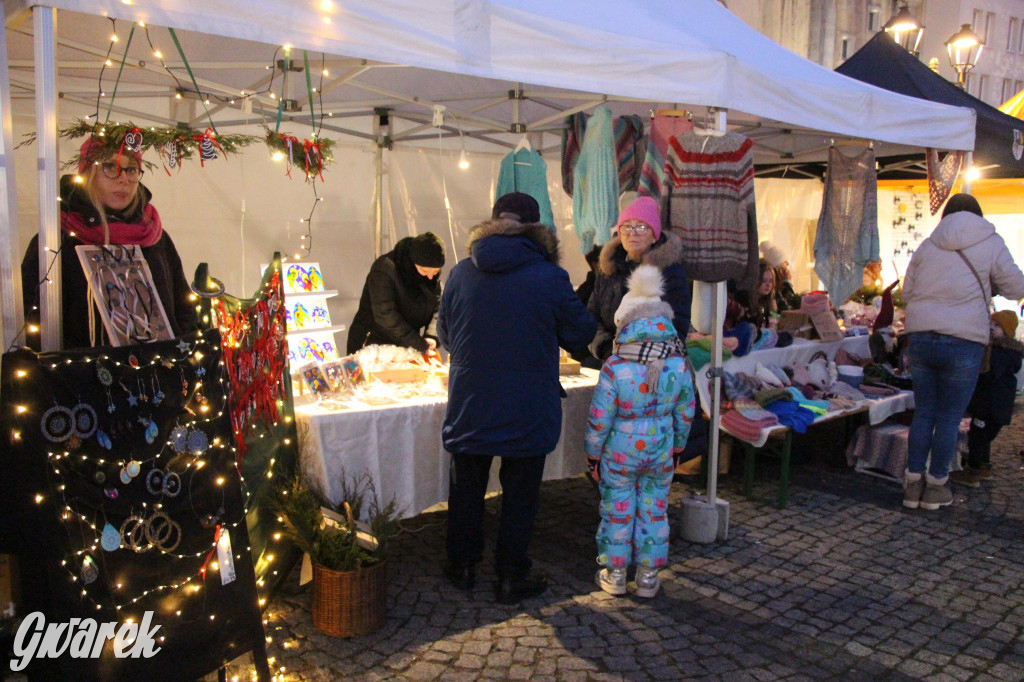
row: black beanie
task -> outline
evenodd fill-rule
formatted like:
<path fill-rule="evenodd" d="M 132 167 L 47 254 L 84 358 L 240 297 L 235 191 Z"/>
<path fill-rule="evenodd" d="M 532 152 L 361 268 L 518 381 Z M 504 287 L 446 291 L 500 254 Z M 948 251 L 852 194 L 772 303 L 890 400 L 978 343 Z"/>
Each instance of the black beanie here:
<path fill-rule="evenodd" d="M 445 263 L 445 250 L 443 245 L 435 234 L 427 232 L 411 239 L 409 247 L 409 255 L 413 263 L 422 267 L 439 268 L 443 267 Z"/>
<path fill-rule="evenodd" d="M 492 212 L 492 220 L 501 218 L 512 219 L 524 224 L 539 223 L 540 219 L 539 203 L 531 196 L 521 192 L 514 192 L 503 195 L 495 202 Z"/>

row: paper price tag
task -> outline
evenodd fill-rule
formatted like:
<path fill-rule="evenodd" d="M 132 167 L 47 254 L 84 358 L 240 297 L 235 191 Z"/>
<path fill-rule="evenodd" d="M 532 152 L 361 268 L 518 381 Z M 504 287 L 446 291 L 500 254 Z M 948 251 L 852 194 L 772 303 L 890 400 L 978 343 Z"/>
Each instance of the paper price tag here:
<path fill-rule="evenodd" d="M 236 576 L 229 532 L 227 529 L 222 529 L 217 544 L 217 552 L 219 571 L 221 578 L 222 585 L 227 585 L 235 580 Z"/>

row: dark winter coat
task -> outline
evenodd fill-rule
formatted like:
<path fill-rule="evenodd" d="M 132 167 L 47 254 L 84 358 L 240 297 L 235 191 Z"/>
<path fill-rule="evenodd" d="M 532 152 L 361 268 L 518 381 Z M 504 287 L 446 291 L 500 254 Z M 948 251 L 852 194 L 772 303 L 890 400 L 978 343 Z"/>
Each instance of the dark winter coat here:
<path fill-rule="evenodd" d="M 140 248 L 152 274 L 154 288 L 168 317 L 171 329 L 175 337 L 193 330 L 196 322 L 195 303 L 189 300 L 192 293 L 184 273 L 180 257 L 168 233 L 164 231 L 155 245 Z M 62 349 L 84 348 L 92 346 L 89 331 L 89 299 L 87 279 L 75 250 L 83 242 L 62 231 L 60 251 L 61 259 Z M 32 238 L 24 256 L 21 267 L 25 320 L 31 324 L 39 324 L 39 283 L 43 279 L 39 267 L 37 235 Z M 62 218 L 66 213 L 74 213 L 87 222 L 94 223 L 99 220 L 97 212 L 81 192 L 71 185 L 70 176 L 61 179 Z M 130 223 L 141 219 L 141 211 L 136 215 L 122 218 L 113 212 L 108 215 L 108 221 Z M 98 341 L 101 345 L 106 343 L 101 319 L 97 312 L 95 319 L 100 335 Z M 29 335 L 29 346 L 39 350 L 39 335 Z M 148 200 L 150 196 L 149 190 L 144 188 Z"/>
<path fill-rule="evenodd" d="M 517 457 L 542 456 L 555 449 L 561 430 L 561 391 L 558 363 L 559 345 L 571 352 L 585 347 L 596 331 L 596 324 L 574 291 L 567 272 L 559 266 L 558 237 L 544 224 L 523 224 L 508 220 L 491 220 L 475 226 L 469 236 L 470 257 L 458 262 L 448 279 L 441 300 L 437 327 L 440 343 L 450 354 L 449 398 L 442 433 L 443 445 L 451 453 Z"/>
<path fill-rule="evenodd" d="M 367 345 L 384 344 L 410 347 L 422 353 L 429 348 L 424 337 L 437 311 L 441 292 L 439 277 L 429 279 L 419 274 L 409 254 L 412 237 L 406 237 L 399 241 L 393 250 L 377 259 L 372 265 L 366 279 L 358 308 L 349 330 L 346 352 L 351 353 Z"/>
<path fill-rule="evenodd" d="M 614 237 L 602 247 L 598 272 L 593 293 L 586 308 L 598 319 L 598 331 L 590 345 L 590 350 L 597 359 L 603 362 L 611 355 L 613 342 L 617 331 L 614 321 L 614 315 L 627 289 L 627 281 L 630 274 L 642 263 L 653 265 L 661 269 L 665 285 L 663 300 L 670 304 L 674 313 L 672 321 L 680 336 L 684 339 L 690 328 L 692 289 L 680 260 L 682 255 L 682 242 L 674 232 L 664 231 L 662 236 L 643 256 L 641 262 L 629 260 L 619 238 Z"/>
<path fill-rule="evenodd" d="M 972 416 L 1004 426 L 1010 424 L 1013 411 L 1017 385 L 1016 374 L 1020 371 L 1024 354 L 1024 345 L 1014 339 L 1006 338 L 999 338 L 992 341 L 991 348 L 990 371 L 980 374 L 968 409 Z"/>

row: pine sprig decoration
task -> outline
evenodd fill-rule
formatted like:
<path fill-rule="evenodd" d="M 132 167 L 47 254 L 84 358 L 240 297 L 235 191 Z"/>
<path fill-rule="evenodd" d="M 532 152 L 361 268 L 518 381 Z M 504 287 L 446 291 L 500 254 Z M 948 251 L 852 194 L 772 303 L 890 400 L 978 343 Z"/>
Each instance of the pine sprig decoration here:
<path fill-rule="evenodd" d="M 59 137 L 72 140 L 89 136 L 104 143 L 104 148 L 111 156 L 115 156 L 121 148 L 125 135 L 134 130 L 139 130 L 142 134 L 141 150 L 143 154 L 148 150 L 153 149 L 159 153 L 170 145 L 176 150 L 177 158 L 181 160 L 190 159 L 199 151 L 202 141 L 213 134 L 209 131 L 197 129 L 186 126 L 172 127 L 151 127 L 141 126 L 131 122 L 102 124 L 79 120 L 69 127 L 59 130 Z M 231 154 L 255 142 L 260 138 L 250 135 L 217 135 L 212 138 L 223 152 Z M 76 152 L 74 156 L 61 165 L 64 169 L 77 167 L 81 161 L 80 154 Z M 23 144 L 31 144 L 36 139 L 33 132 L 28 138 Z M 149 170 L 157 166 L 154 163 L 144 159 L 144 163 Z"/>
<path fill-rule="evenodd" d="M 325 522 L 320 507 L 333 508 L 297 477 L 286 483 L 279 489 L 276 502 L 284 533 L 303 551 L 309 554 L 312 561 L 328 569 L 344 572 L 372 566 L 380 563 L 387 558 L 389 542 L 400 530 L 395 499 L 382 507 L 378 504 L 376 490 L 369 472 L 350 480 L 342 473 L 342 503 L 333 509 L 341 512 L 345 521 L 338 525 Z M 377 545 L 371 548 L 361 542 L 356 520 L 365 506 L 371 534 Z"/>
<path fill-rule="evenodd" d="M 265 137 L 265 143 L 270 151 L 282 154 L 289 166 L 296 165 L 303 169 L 307 179 L 313 176 L 320 175 L 323 171 L 333 160 L 333 149 L 336 142 L 330 138 L 318 137 L 312 140 L 308 139 L 302 139 L 267 129 Z"/>

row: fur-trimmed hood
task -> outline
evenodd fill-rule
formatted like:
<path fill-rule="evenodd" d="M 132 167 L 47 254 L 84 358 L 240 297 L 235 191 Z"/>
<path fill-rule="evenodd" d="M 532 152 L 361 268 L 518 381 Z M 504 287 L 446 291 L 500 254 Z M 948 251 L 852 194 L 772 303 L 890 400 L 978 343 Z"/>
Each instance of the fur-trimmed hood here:
<path fill-rule="evenodd" d="M 679 236 L 673 231 L 666 231 L 662 235 L 663 239 L 653 245 L 642 257 L 642 263 L 655 266 L 661 271 L 673 264 L 681 262 L 682 254 L 682 242 Z M 603 246 L 600 255 L 599 267 L 601 272 L 609 276 L 617 272 L 625 261 L 627 257 L 626 251 L 621 245 L 621 239 L 616 235 Z"/>
<path fill-rule="evenodd" d="M 1013 338 L 1005 337 L 992 339 L 992 344 L 995 346 L 999 346 L 1018 353 L 1024 356 L 1024 343 L 1022 343 Z"/>
<path fill-rule="evenodd" d="M 506 269 L 509 264 L 502 258 L 494 259 L 495 253 L 481 248 L 484 240 L 488 237 L 497 235 L 513 237 L 522 237 L 528 240 L 526 246 L 533 246 L 531 250 L 556 265 L 560 265 L 560 247 L 558 238 L 551 228 L 539 223 L 520 223 L 513 220 L 495 219 L 480 223 L 471 229 L 467 244 L 469 254 L 480 269 L 487 271 Z"/>

